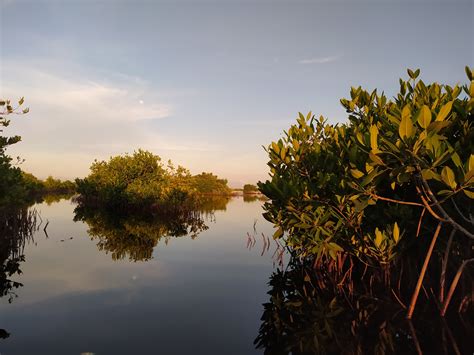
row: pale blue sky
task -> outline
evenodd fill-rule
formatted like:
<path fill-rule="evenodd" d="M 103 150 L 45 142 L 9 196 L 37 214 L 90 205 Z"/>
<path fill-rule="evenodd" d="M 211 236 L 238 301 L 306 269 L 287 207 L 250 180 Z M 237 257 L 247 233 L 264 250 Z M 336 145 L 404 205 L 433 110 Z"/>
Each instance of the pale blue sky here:
<path fill-rule="evenodd" d="M 86 175 L 93 159 L 132 151 L 141 147 L 189 168 L 192 172 L 211 171 L 229 179 L 233 187 L 267 177 L 266 155 L 262 148 L 280 135 L 294 120 L 298 111 L 322 114 L 332 122 L 343 122 L 346 116 L 338 100 L 348 95 L 350 86 L 376 87 L 392 96 L 398 88 L 398 78 L 405 75 L 405 68 L 421 68 L 423 80 L 453 83 L 465 82 L 464 65 L 474 65 L 474 18 L 473 1 L 213 1 L 100 1 L 84 0 L 42 1 L 0 0 L 1 22 L 0 96 L 12 98 L 24 96 L 31 111 L 26 117 L 17 117 L 9 132 L 21 134 L 24 140 L 9 152 L 25 158 L 24 168 L 41 177 L 52 174 L 63 179 Z"/>

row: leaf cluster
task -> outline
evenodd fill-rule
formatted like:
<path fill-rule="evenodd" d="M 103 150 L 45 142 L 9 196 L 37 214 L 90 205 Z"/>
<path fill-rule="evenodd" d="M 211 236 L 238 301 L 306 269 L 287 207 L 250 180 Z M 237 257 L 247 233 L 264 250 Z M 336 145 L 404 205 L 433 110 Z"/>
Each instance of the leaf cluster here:
<path fill-rule="evenodd" d="M 314 257 L 317 263 L 326 260 L 337 260 L 339 253 L 349 253 L 370 264 L 386 264 L 391 262 L 405 246 L 413 243 L 416 235 L 420 233 L 419 217 L 423 210 L 427 210 L 428 220 L 423 223 L 421 233 L 432 233 L 437 216 L 467 231 L 472 230 L 474 189 L 474 83 L 471 69 L 466 68 L 469 84 L 452 86 L 435 83 L 427 84 L 417 78 L 420 70 L 408 71 L 410 78 L 406 80 L 400 79 L 400 91 L 394 98 L 390 99 L 374 90 L 370 92 L 359 87 L 350 89 L 350 98 L 340 100 L 349 115 L 345 124 L 330 124 L 322 117 L 316 118 L 311 112 L 306 116 L 300 113 L 296 123 L 284 132 L 284 137 L 265 148 L 269 156 L 270 180 L 259 183 L 259 188 L 270 200 L 265 206 L 265 218 L 274 223 L 276 230 L 273 238 L 284 238 L 288 246 L 304 257 Z"/>

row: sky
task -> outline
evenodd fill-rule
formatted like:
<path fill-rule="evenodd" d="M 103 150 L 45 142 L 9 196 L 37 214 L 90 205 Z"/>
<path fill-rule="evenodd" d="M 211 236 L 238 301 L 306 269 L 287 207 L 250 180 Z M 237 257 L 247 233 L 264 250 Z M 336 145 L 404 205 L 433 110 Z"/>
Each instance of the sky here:
<path fill-rule="evenodd" d="M 0 97 L 15 100 L 23 96 L 30 113 L 15 117 L 5 133 L 22 135 L 22 141 L 9 149 L 8 154 L 26 159 L 21 168 L 41 178 L 51 175 L 63 178 L 85 177 L 94 158 L 101 160 L 142 148 L 186 167 L 193 173 L 212 172 L 228 180 L 233 188 L 268 178 L 267 157 L 263 147 L 280 138 L 295 120 L 299 112 L 323 115 L 330 123 L 345 122 L 346 114 L 338 100 L 348 96 L 351 85 L 383 91 L 389 96 L 397 94 L 399 77 L 406 77 L 406 68 L 421 68 L 423 81 L 452 84 L 468 82 L 463 69 L 467 65 L 474 66 L 474 1 L 448 0 L 311 1 L 223 0 L 218 1 L 68 0 L 0 0 Z"/>

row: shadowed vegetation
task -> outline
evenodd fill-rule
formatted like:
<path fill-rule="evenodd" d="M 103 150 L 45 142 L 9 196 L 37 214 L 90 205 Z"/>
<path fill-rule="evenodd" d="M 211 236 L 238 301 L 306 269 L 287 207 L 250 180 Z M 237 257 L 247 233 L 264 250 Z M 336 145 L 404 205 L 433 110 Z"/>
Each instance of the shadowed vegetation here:
<path fill-rule="evenodd" d="M 255 341 L 256 346 L 269 355 L 306 354 L 381 354 L 469 354 L 473 351 L 470 336 L 474 330 L 474 322 L 467 312 L 459 316 L 456 314 L 445 319 L 433 317 L 436 307 L 432 304 L 425 305 L 418 310 L 419 316 L 414 322 L 405 319 L 404 307 L 394 299 L 391 289 L 386 287 L 387 277 L 393 277 L 376 269 L 366 269 L 360 265 L 354 265 L 352 270 L 353 280 L 347 277 L 343 280 L 336 269 L 329 266 L 315 270 L 311 263 L 292 258 L 285 270 L 277 270 L 270 278 L 269 302 L 264 304 L 264 311 L 259 334 Z M 406 275 L 401 286 L 396 286 L 397 292 L 408 293 L 417 281 L 417 275 Z"/>

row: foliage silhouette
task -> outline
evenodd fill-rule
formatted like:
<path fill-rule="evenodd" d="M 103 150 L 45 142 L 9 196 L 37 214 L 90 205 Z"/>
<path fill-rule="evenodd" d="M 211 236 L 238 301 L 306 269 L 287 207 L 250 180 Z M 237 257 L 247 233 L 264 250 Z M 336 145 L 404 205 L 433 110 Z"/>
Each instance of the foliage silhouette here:
<path fill-rule="evenodd" d="M 460 319 L 456 316 L 445 320 L 435 317 L 437 311 L 431 307 L 423 307 L 420 311 L 420 316 L 412 322 L 405 319 L 402 306 L 392 300 L 390 289 L 386 287 L 385 276 L 376 269 L 366 270 L 354 270 L 355 282 L 343 281 L 336 277 L 334 270 L 324 269 L 315 270 L 312 265 L 297 258 L 292 258 L 286 270 L 278 270 L 272 274 L 270 281 L 269 302 L 265 303 L 259 335 L 255 340 L 255 345 L 269 355 L 302 354 L 417 354 L 419 348 L 425 353 L 471 353 L 473 349 L 469 335 L 474 331 L 474 322 L 467 312 Z M 406 281 L 412 286 L 416 281 L 416 276 Z M 361 282 L 361 278 L 371 282 Z M 402 288 L 410 289 L 404 284 Z"/>

